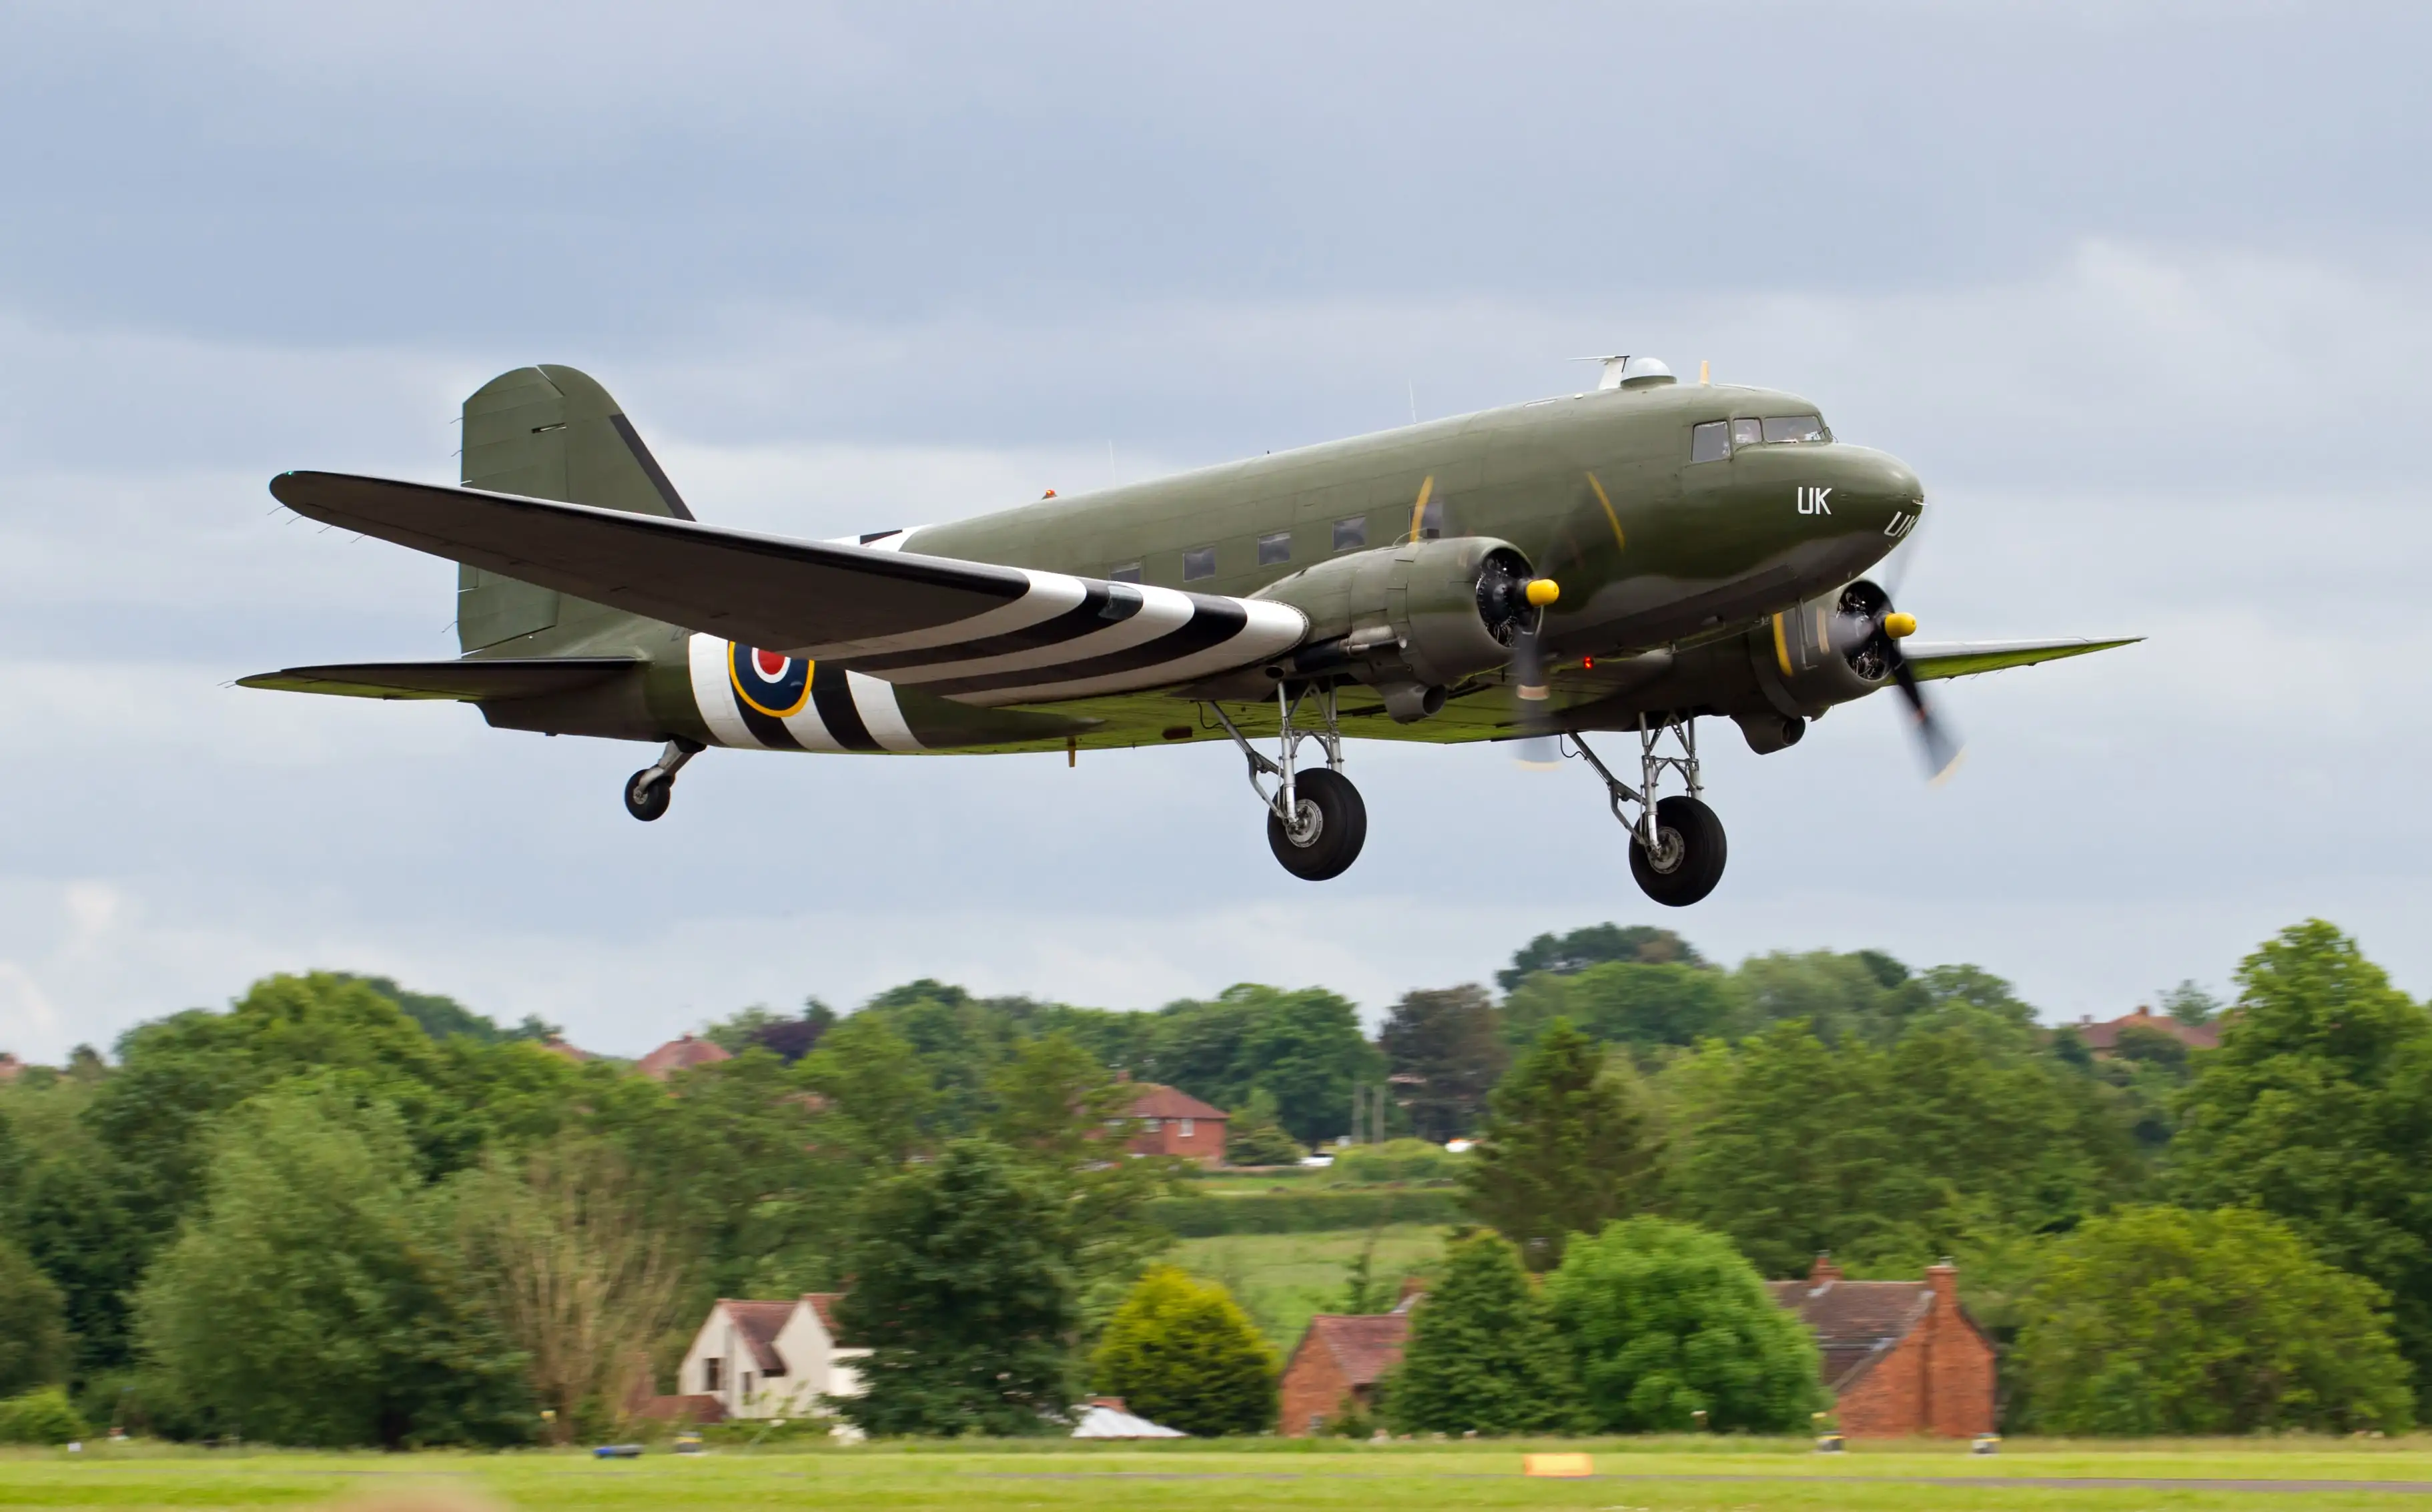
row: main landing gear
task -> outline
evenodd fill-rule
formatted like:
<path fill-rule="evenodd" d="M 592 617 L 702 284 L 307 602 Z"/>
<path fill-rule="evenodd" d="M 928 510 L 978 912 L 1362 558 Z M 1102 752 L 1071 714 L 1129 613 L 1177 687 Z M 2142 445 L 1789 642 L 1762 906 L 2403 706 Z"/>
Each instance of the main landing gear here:
<path fill-rule="evenodd" d="M 1692 719 L 1650 726 L 1642 715 L 1638 734 L 1641 746 L 1641 785 L 1637 790 L 1618 779 L 1576 733 L 1564 737 L 1595 768 L 1607 786 L 1613 815 L 1630 830 L 1630 864 L 1634 880 L 1649 898 L 1667 907 L 1685 907 L 1706 898 L 1719 882 L 1727 858 L 1727 841 L 1718 816 L 1701 800 L 1702 786 Z M 1667 770 L 1681 778 L 1688 794 L 1657 799 L 1657 786 Z M 1678 754 L 1664 754 L 1662 747 L 1667 733 L 1678 746 Z M 1634 816 L 1625 806 L 1636 805 Z"/>
<path fill-rule="evenodd" d="M 674 778 L 682 767 L 703 749 L 701 743 L 679 738 L 670 740 L 656 762 L 630 776 L 624 790 L 624 803 L 631 816 L 647 823 L 661 818 L 670 807 Z"/>
<path fill-rule="evenodd" d="M 1207 705 L 1248 759 L 1250 783 L 1268 811 L 1267 828 L 1271 850 L 1289 873 L 1310 881 L 1330 879 L 1350 868 L 1364 844 L 1367 823 L 1364 803 L 1355 787 L 1341 773 L 1342 749 L 1334 691 L 1330 685 L 1321 693 L 1305 686 L 1297 692 L 1277 688 L 1280 711 L 1279 761 L 1266 756 L 1251 745 L 1218 704 Z M 1326 753 L 1326 767 L 1303 773 L 1294 770 L 1300 742 L 1314 739 Z M 1303 702 L 1313 702 L 1322 725 L 1317 731 L 1295 727 Z M 1277 779 L 1272 790 L 1261 780 L 1270 776 Z"/>

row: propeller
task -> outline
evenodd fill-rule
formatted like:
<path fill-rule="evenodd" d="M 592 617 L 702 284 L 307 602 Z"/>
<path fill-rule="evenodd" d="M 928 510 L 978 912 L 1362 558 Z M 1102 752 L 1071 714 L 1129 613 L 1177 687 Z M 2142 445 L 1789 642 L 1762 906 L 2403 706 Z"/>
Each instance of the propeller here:
<path fill-rule="evenodd" d="M 1517 586 L 1524 605 L 1513 638 L 1511 673 L 1523 725 L 1538 725 L 1537 731 L 1519 741 L 1514 756 L 1519 764 L 1541 771 L 1560 766 L 1558 737 L 1544 728 L 1544 706 L 1551 695 L 1541 635 L 1546 609 L 1560 598 L 1559 584 L 1547 576 L 1523 579 Z"/>
<path fill-rule="evenodd" d="M 1870 583 L 1853 584 L 1842 599 L 1835 639 L 1854 671 L 1870 679 L 1889 676 L 1906 702 L 1912 715 L 1930 780 L 1938 781 L 1949 775 L 1965 752 L 1962 744 L 1934 713 L 1915 672 L 1900 650 L 1900 642 L 1917 630 L 1915 616 L 1894 609 L 1889 593 Z"/>

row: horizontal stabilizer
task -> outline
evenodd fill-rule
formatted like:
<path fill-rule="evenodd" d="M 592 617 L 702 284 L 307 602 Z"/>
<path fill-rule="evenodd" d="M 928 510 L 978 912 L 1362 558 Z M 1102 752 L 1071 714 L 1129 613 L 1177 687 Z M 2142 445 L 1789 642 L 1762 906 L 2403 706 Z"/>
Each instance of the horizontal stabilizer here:
<path fill-rule="evenodd" d="M 239 679 L 239 687 L 390 700 L 451 700 L 476 702 L 516 699 L 571 692 L 601 684 L 644 663 L 637 657 L 602 657 L 454 660 L 347 664 L 296 668 Z"/>
<path fill-rule="evenodd" d="M 1902 655 L 1920 680 L 1945 679 L 1977 674 L 2081 655 L 2139 642 L 2142 637 L 2109 638 L 2065 638 L 1977 642 L 1915 643 L 1902 645 Z"/>

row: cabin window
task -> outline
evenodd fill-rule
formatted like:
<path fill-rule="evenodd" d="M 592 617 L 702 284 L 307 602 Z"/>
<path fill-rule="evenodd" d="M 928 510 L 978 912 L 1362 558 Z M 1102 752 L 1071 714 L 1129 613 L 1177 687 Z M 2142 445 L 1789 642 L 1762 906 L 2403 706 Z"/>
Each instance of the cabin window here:
<path fill-rule="evenodd" d="M 1186 551 L 1183 555 L 1183 577 L 1186 582 L 1214 577 L 1216 571 L 1216 547 L 1208 546 Z"/>
<path fill-rule="evenodd" d="M 1139 560 L 1111 568 L 1107 574 L 1108 581 L 1138 584 L 1142 581 L 1142 565 Z"/>
<path fill-rule="evenodd" d="M 1731 422 L 1731 439 L 1733 447 L 1757 445 L 1763 443 L 1763 422 L 1754 417 L 1741 417 Z"/>
<path fill-rule="evenodd" d="M 720 1390 L 722 1359 L 716 1357 L 705 1357 L 702 1362 L 702 1389 L 705 1394 L 715 1394 Z"/>
<path fill-rule="evenodd" d="M 1717 421 L 1698 424 L 1692 428 L 1692 463 L 1699 463 L 1722 460 L 1729 455 L 1728 427 L 1726 422 Z"/>
<path fill-rule="evenodd" d="M 1441 492 L 1431 492 L 1426 502 L 1416 512 L 1414 539 L 1437 539 L 1443 535 L 1444 527 L 1444 498 Z"/>
<path fill-rule="evenodd" d="M 1332 549 L 1338 552 L 1366 547 L 1366 521 L 1363 516 L 1335 520 L 1332 532 Z"/>
<path fill-rule="evenodd" d="M 1290 562 L 1292 554 L 1292 535 L 1288 530 L 1260 535 L 1258 539 L 1258 564 L 1263 567 Z"/>
<path fill-rule="evenodd" d="M 1815 415 L 1766 417 L 1763 422 L 1764 440 L 1767 443 L 1822 443 L 1832 439 L 1819 416 Z"/>

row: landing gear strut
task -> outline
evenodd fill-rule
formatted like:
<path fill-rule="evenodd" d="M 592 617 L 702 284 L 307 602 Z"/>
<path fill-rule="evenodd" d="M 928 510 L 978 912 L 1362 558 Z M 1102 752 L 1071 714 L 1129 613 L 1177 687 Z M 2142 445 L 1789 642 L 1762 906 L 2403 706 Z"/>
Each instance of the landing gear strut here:
<path fill-rule="evenodd" d="M 1329 685 L 1321 692 L 1305 686 L 1295 692 L 1279 686 L 1279 761 L 1256 751 L 1218 704 L 1208 705 L 1247 758 L 1250 783 L 1268 811 L 1267 829 L 1271 849 L 1287 871 L 1306 880 L 1326 880 L 1340 875 L 1356 860 L 1364 843 L 1367 820 L 1364 804 L 1355 787 L 1341 773 L 1342 749 L 1334 688 Z M 1305 772 L 1295 771 L 1298 749 L 1307 739 L 1318 740 L 1326 753 L 1326 768 Z M 1304 702 L 1313 703 L 1320 728 L 1312 730 L 1294 725 Z M 1261 779 L 1277 778 L 1272 790 Z"/>
<path fill-rule="evenodd" d="M 675 776 L 685 763 L 703 749 L 701 743 L 676 737 L 669 741 L 655 763 L 631 775 L 624 789 L 624 804 L 633 818 L 648 823 L 663 816 L 670 806 Z"/>
<path fill-rule="evenodd" d="M 1693 718 L 1651 726 L 1642 715 L 1638 734 L 1641 746 L 1641 786 L 1636 790 L 1617 778 L 1576 733 L 1565 738 L 1593 765 L 1607 786 L 1613 814 L 1631 833 L 1630 862 L 1634 880 L 1651 900 L 1669 907 L 1686 907 L 1708 896 L 1720 880 L 1727 858 L 1727 842 L 1721 821 L 1702 800 L 1701 769 L 1696 747 Z M 1657 799 L 1657 787 L 1667 771 L 1678 776 L 1688 789 L 1687 794 Z M 1678 746 L 1678 754 L 1665 754 L 1662 748 L 1667 733 Z"/>

